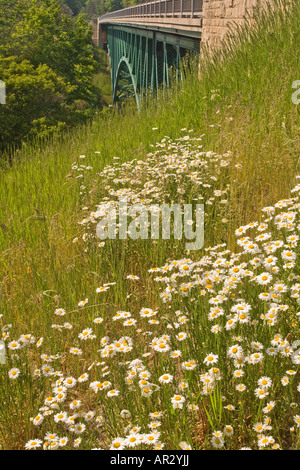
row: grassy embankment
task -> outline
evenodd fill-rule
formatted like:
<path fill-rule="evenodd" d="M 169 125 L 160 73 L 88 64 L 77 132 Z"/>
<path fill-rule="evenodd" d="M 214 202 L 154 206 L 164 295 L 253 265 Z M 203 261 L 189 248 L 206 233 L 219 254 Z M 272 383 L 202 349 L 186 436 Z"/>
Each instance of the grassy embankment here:
<path fill-rule="evenodd" d="M 82 436 L 82 448 L 109 446 L 114 437 L 123 436 L 127 422 L 116 415 L 125 407 L 131 410 L 134 424 L 146 426 L 149 411 L 165 411 L 161 439 L 168 448 L 177 448 L 181 439 L 187 441 L 195 448 L 210 447 L 211 432 L 230 424 L 235 428 L 234 438 L 225 444 L 229 449 L 256 445 L 252 425 L 263 419 L 260 403 L 255 404 L 253 392 L 248 395 L 231 394 L 235 384 L 228 372 L 226 348 L 234 344 L 233 334 L 268 342 L 273 334 L 280 332 L 285 336 L 290 335 L 288 322 L 252 333 L 240 326 L 233 333 L 224 329 L 222 335 L 211 334 L 206 317 L 210 306 L 199 292 L 190 299 L 177 297 L 166 303 L 159 298 L 160 285 L 151 280 L 148 270 L 187 255 L 182 243 L 141 241 L 109 242 L 102 248 L 95 247 L 95 241 L 83 241 L 84 230 L 78 223 L 107 195 L 105 178 L 96 175 L 108 164 L 146 159 L 147 153 L 156 151 L 156 143 L 166 136 L 177 143 L 168 152 L 182 154 L 177 138 L 187 135 L 201 138 L 202 151 L 211 151 L 230 159 L 230 165 L 223 169 L 207 155 L 202 156 L 208 163 L 203 170 L 190 166 L 187 172 L 198 171 L 198 177 L 212 187 L 202 187 L 201 195 L 212 202 L 205 229 L 205 248 L 225 241 L 230 249 L 236 249 L 235 229 L 262 217 L 261 209 L 288 195 L 297 175 L 300 144 L 299 107 L 292 103 L 292 83 L 299 78 L 300 6 L 297 2 L 290 11 L 278 10 L 258 17 L 252 26 L 245 27 L 209 60 L 202 58 L 200 81 L 196 63 L 186 75 L 185 80 L 162 95 L 139 115 L 134 107 L 129 105 L 123 113 L 112 112 L 46 146 L 32 145 L 19 150 L 11 167 L 2 166 L 0 182 L 0 278 L 1 312 L 3 325 L 12 324 L 9 341 L 28 333 L 45 340 L 39 350 L 34 344 L 19 351 L 20 361 L 10 361 L 0 368 L 0 447 L 21 450 L 29 439 L 40 438 L 48 431 L 71 437 L 68 445 L 72 445 L 73 434 L 53 421 L 53 416 L 46 417 L 41 426 L 35 427 L 30 422 L 49 395 L 55 378 L 42 375 L 40 379 L 33 377 L 33 371 L 45 364 L 39 354 L 60 354 L 60 359 L 49 364 L 66 376 L 79 377 L 95 361 L 105 361 L 112 373 L 107 377 L 121 394 L 114 398 L 107 398 L 104 390 L 96 404 L 94 391 L 88 391 L 88 383 L 103 378 L 99 369 L 91 368 L 89 382 L 71 390 L 72 398 L 81 398 L 84 411 L 95 410 L 97 415 L 104 414 L 105 418 L 100 433 L 85 421 L 88 430 Z M 101 359 L 99 339 L 107 334 L 112 341 L 127 335 L 134 339 L 134 349 L 124 360 L 144 359 L 148 369 L 154 366 L 151 381 L 158 384 L 158 376 L 169 371 L 175 377 L 172 389 L 157 391 L 149 398 L 128 391 L 124 378 L 126 369 L 119 369 L 119 358 Z M 190 317 L 183 328 L 189 335 L 183 344 L 172 337 L 172 348 L 183 350 L 182 360 L 196 359 L 199 364 L 197 372 L 185 371 L 165 356 L 151 354 L 148 360 L 141 355 L 148 351 L 146 346 L 154 336 L 178 334 L 166 328 L 174 312 L 179 309 Z M 199 376 L 204 370 L 203 359 L 211 352 L 220 356 L 218 366 L 228 382 L 216 387 L 211 399 L 205 395 L 198 398 Z M 290 414 L 289 401 L 300 402 L 292 388 L 278 409 L 271 433 L 282 448 L 299 447 L 299 440 L 292 438 L 282 420 Z M 137 325 L 142 333 L 111 320 L 118 310 L 130 311 L 137 320 L 142 306 L 159 310 L 159 325 L 149 325 L 145 319 L 139 319 Z M 184 179 L 166 183 L 156 177 L 163 173 L 163 164 L 153 180 L 160 185 L 166 197 L 173 191 L 175 201 L 177 187 L 183 188 L 185 202 L 198 195 L 196 188 Z M 170 399 L 176 393 L 182 393 L 190 403 L 198 399 L 199 410 L 191 417 L 186 418 L 171 407 Z M 50 326 L 62 322 L 52 314 L 56 308 L 65 308 L 68 315 L 62 319 L 74 325 L 70 331 L 57 331 Z M 228 417 L 219 399 L 227 393 L 238 408 L 237 415 Z M 89 343 L 78 340 L 78 332 L 91 326 L 98 337 Z M 250 285 L 241 283 L 235 295 L 244 299 L 249 295 L 256 304 Z M 268 374 L 275 383 L 280 359 L 278 364 L 261 369 L 261 375 Z M 242 380 L 251 389 L 259 376 L 248 371 Z M 224 190 L 225 206 L 216 203 L 213 190 Z M 110 282 L 116 283 L 107 293 L 95 294 L 96 288 Z M 8 380 L 8 372 L 14 366 L 22 372 L 16 380 Z M 179 390 L 179 382 L 183 378 L 189 382 L 190 394 Z M 68 354 L 71 346 L 83 348 L 83 355 L 78 357 Z M 70 170 L 74 161 L 93 169 Z M 82 311 L 76 305 L 86 297 L 90 301 Z M 126 280 L 128 273 L 140 276 L 138 281 Z M 104 319 L 100 326 L 91 323 L 96 316 Z M 187 254 L 197 260 L 207 252 Z M 147 182 L 148 174 L 139 175 L 140 184 Z M 142 334 L 148 329 L 154 334 L 145 340 Z M 274 395 L 284 394 L 276 383 Z M 60 409 L 68 409 L 66 402 L 59 405 Z M 213 293 L 220 289 L 213 283 Z M 210 415 L 206 419 L 205 406 Z M 292 316 L 296 307 L 292 304 Z"/>

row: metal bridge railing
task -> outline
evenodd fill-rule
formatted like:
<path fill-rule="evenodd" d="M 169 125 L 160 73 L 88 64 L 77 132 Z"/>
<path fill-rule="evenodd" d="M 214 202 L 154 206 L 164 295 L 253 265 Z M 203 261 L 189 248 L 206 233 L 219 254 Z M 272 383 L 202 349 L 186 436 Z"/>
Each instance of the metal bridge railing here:
<path fill-rule="evenodd" d="M 161 18 L 165 17 L 170 18 L 202 18 L 203 0 L 155 0 L 153 1 L 139 4 L 106 14 L 100 18 L 100 22 L 111 19 L 124 18 L 135 18 L 152 17 Z"/>

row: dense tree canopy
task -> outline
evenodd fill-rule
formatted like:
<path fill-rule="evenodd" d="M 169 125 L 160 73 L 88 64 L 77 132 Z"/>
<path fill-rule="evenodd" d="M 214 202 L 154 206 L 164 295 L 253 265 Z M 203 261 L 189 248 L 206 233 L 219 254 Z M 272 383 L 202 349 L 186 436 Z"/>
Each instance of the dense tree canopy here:
<path fill-rule="evenodd" d="M 0 105 L 0 149 L 4 150 L 9 145 L 19 144 L 24 139 L 37 134 L 46 135 L 62 127 L 80 122 L 93 115 L 93 110 L 101 106 L 100 92 L 93 86 L 93 76 L 99 69 L 92 41 L 91 27 L 81 15 L 73 18 L 59 0 L 1 0 L 0 39 L 0 80 L 5 81 L 7 93 L 6 105 Z"/>
<path fill-rule="evenodd" d="M 146 0 L 87 0 L 82 8 L 81 12 L 87 14 L 89 18 L 100 16 L 104 15 L 104 14 L 109 12 L 118 10 L 136 4 L 141 3 Z"/>
<path fill-rule="evenodd" d="M 70 9 L 75 16 L 79 14 L 82 9 L 85 5 L 86 4 L 86 0 L 64 0 L 64 2 Z"/>
<path fill-rule="evenodd" d="M 96 51 L 92 43 L 92 29 L 88 19 L 137 3 L 139 0 L 1 0 L 0 27 L 0 80 L 5 82 L 7 94 L 5 105 L 0 105 L 0 151 L 19 144 L 33 136 L 51 135 L 65 127 L 79 123 L 93 116 L 96 110 L 102 108 L 101 91 L 93 85 L 95 75 L 103 62 L 100 52 Z"/>

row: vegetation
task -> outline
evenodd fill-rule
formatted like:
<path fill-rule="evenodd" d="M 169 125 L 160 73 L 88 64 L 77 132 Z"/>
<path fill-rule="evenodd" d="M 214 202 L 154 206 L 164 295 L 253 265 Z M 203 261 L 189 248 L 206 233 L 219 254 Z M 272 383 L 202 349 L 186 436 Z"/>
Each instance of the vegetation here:
<path fill-rule="evenodd" d="M 88 18 L 91 18 L 104 15 L 104 14 L 134 5 L 139 3 L 143 3 L 145 0 L 139 0 L 141 1 L 135 0 L 86 0 L 82 6 L 81 13 L 86 14 Z M 70 4 L 74 2 L 66 2 L 71 8 L 74 12 L 78 11 L 76 7 L 74 10 Z"/>
<path fill-rule="evenodd" d="M 31 0 L 13 1 L 3 0 L 3 19 L 0 25 L 0 77 L 6 83 L 7 93 L 7 106 L 0 107 L 0 150 L 3 151 L 14 146 L 19 146 L 23 140 L 28 140 L 37 135 L 41 137 L 64 130 L 68 126 L 81 123 L 95 115 L 96 111 L 102 108 L 101 92 L 94 84 L 94 75 L 99 72 L 101 63 L 100 54 L 95 52 L 91 39 L 92 35 L 90 26 L 80 15 L 74 20 L 64 10 L 59 0 Z"/>
<path fill-rule="evenodd" d="M 49 138 L 46 146 L 38 140 L 14 153 L 11 164 L 2 162 L 0 185 L 0 268 L 1 326 L 7 354 L 6 364 L 0 366 L 0 445 L 3 449 L 46 448 L 115 448 L 180 449 L 300 448 L 299 371 L 299 185 L 300 107 L 292 103 L 292 84 L 299 76 L 300 5 L 297 1 L 287 10 L 284 0 L 271 9 L 257 14 L 254 22 L 239 29 L 212 57 L 204 52 L 200 60 L 182 70 L 185 80 L 162 92 L 139 115 L 133 103 L 99 117 L 75 130 Z M 205 245 L 201 251 L 185 252 L 185 242 L 177 240 L 107 240 L 102 243 L 94 236 L 104 203 L 117 204 L 118 195 L 127 193 L 133 201 L 140 199 L 147 203 L 205 201 Z M 47 82 L 50 71 L 46 68 L 39 71 Z M 58 93 L 62 84 L 57 81 L 53 92 Z"/>

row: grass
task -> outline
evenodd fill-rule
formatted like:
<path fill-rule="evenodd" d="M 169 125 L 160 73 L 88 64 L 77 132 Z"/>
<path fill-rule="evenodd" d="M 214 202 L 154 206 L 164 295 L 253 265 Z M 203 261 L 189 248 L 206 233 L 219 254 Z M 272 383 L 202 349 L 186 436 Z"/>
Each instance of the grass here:
<path fill-rule="evenodd" d="M 280 332 L 283 338 L 299 339 L 299 324 L 295 319 L 297 303 L 288 293 L 284 300 L 290 307 L 288 319 L 271 328 L 262 323 L 257 330 L 241 325 L 232 333 L 212 334 L 207 316 L 209 309 L 208 297 L 199 292 L 187 298 L 176 294 L 165 304 L 160 296 L 161 287 L 148 273 L 149 269 L 187 256 L 181 243 L 160 240 L 156 243 L 145 241 L 107 242 L 100 253 L 93 239 L 82 240 L 84 232 L 93 235 L 94 225 L 90 223 L 86 230 L 77 224 L 107 195 L 106 185 L 112 184 L 106 174 L 101 174 L 106 165 L 116 166 L 115 174 L 130 178 L 130 174 L 114 163 L 144 160 L 146 171 L 135 170 L 136 164 L 130 166 L 138 181 L 137 189 L 141 191 L 156 163 L 162 165 L 154 181 L 162 190 L 162 201 L 174 194 L 174 200 L 186 202 L 199 195 L 199 185 L 188 182 L 186 177 L 167 183 L 161 179 L 164 169 L 163 156 L 166 151 L 176 153 L 180 159 L 187 155 L 189 164 L 195 154 L 204 151 L 205 164 L 197 176 L 212 187 L 200 190 L 205 202 L 211 200 L 205 227 L 205 248 L 224 242 L 230 250 L 241 249 L 236 241 L 235 230 L 253 221 L 263 221 L 261 209 L 289 196 L 299 169 L 300 132 L 299 123 L 299 107 L 292 103 L 292 83 L 299 78 L 300 60 L 298 55 L 300 6 L 294 3 L 290 9 L 280 8 L 278 2 L 276 9 L 257 14 L 254 22 L 239 29 L 213 58 L 204 52 L 200 62 L 201 80 L 198 79 L 198 59 L 185 71 L 185 79 L 152 102 L 139 115 L 132 103 L 120 111 L 112 110 L 84 126 L 44 145 L 37 142 L 16 152 L 11 164 L 2 162 L 0 184 L 0 294 L 3 325 L 12 324 L 9 341 L 27 333 L 45 340 L 40 349 L 33 345 L 20 351 L 20 361 L 9 358 L 7 366 L 1 366 L 0 446 L 4 449 L 23 449 L 28 439 L 43 438 L 46 431 L 56 432 L 62 437 L 60 425 L 52 422 L 35 428 L 30 421 L 39 411 L 55 380 L 42 373 L 41 378 L 33 377 L 33 371 L 46 364 L 39 355 L 60 353 L 60 361 L 51 364 L 65 376 L 78 377 L 94 363 L 106 362 L 111 372 L 109 379 L 120 392 L 120 397 L 95 399 L 95 393 L 82 384 L 70 392 L 72 399 L 80 397 L 84 411 L 93 410 L 99 416 L 105 414 L 103 428 L 87 425 L 81 447 L 110 447 L 112 438 L 124 435 L 124 426 L 130 422 L 118 416 L 123 407 L 131 411 L 133 425 L 147 426 L 148 412 L 164 411 L 162 440 L 166 448 L 175 449 L 183 439 L 195 448 L 210 448 L 212 433 L 229 424 L 235 428 L 235 438 L 226 444 L 227 448 L 257 445 L 255 432 L 250 428 L 263 417 L 261 402 L 253 405 L 253 391 L 260 376 L 264 374 L 273 378 L 272 398 L 281 393 L 278 369 L 290 360 L 279 356 L 266 358 L 265 366 L 247 375 L 247 386 L 252 394 L 241 399 L 238 392 L 232 393 L 232 366 L 228 364 L 225 352 L 233 343 L 235 336 L 251 339 L 270 345 L 273 335 Z M 110 319 L 119 310 L 130 311 L 136 319 L 143 306 L 159 310 L 160 324 L 152 326 L 142 319 L 132 334 L 135 347 L 128 360 L 139 358 L 147 351 L 151 353 L 147 362 L 156 384 L 160 375 L 168 372 L 175 377 L 177 388 L 165 387 L 148 398 L 129 392 L 124 377 L 126 370 L 119 367 L 117 356 L 100 360 L 100 338 L 107 335 L 114 341 L 128 334 L 126 328 Z M 204 371 L 202 363 L 197 373 L 183 370 L 176 364 L 146 348 L 145 333 L 150 328 L 154 337 L 169 334 L 168 324 L 176 322 L 175 310 L 188 314 L 189 322 L 182 325 L 188 340 L 177 343 L 175 330 L 171 332 L 173 349 L 181 349 L 184 361 L 217 353 L 223 378 L 210 395 L 200 395 L 199 373 Z M 282 426 L 282 417 L 288 416 L 292 424 L 290 402 L 299 402 L 295 380 L 292 387 L 284 388 L 283 398 L 272 421 L 272 434 L 281 448 L 299 448 L 299 433 L 290 434 L 287 425 Z M 170 401 L 183 379 L 189 382 L 189 392 L 182 392 L 189 403 L 198 403 L 199 410 L 191 414 L 182 413 L 171 406 Z M 260 289 L 244 278 L 235 293 L 255 307 Z M 93 319 L 98 316 L 104 319 L 94 341 L 78 343 L 78 332 L 93 325 Z M 54 310 L 61 307 L 67 310 L 66 320 L 73 325 L 73 330 L 60 332 L 52 328 L 58 317 L 53 317 Z M 235 418 L 228 417 L 222 403 L 222 395 L 239 403 Z M 106 293 L 96 295 L 95 288 L 111 282 L 117 283 Z M 17 367 L 22 371 L 17 380 L 8 380 L 8 369 Z M 100 380 L 104 372 L 93 366 L 89 380 Z M 68 352 L 75 344 L 84 350 L 79 359 Z M 221 205 L 213 190 L 225 191 L 226 205 Z M 78 308 L 78 302 L 86 298 L 90 300 L 84 309 Z M 290 282 L 283 265 L 279 263 L 286 285 Z M 272 237 L 279 237 L 278 226 L 271 225 Z M 136 274 L 139 282 L 126 280 L 126 274 Z M 220 168 L 221 158 L 231 160 L 228 167 Z M 176 195 L 177 187 L 184 189 L 184 197 Z M 243 254 L 243 259 L 249 265 L 251 256 Z M 185 135 L 198 140 L 182 140 Z M 196 254 L 199 260 L 205 252 Z"/>
<path fill-rule="evenodd" d="M 99 52 L 101 59 L 101 66 L 99 71 L 94 78 L 94 84 L 97 88 L 101 90 L 101 94 L 103 103 L 107 106 L 112 104 L 112 100 L 111 79 L 109 65 L 109 60 L 105 52 L 101 50 L 101 55 Z"/>

